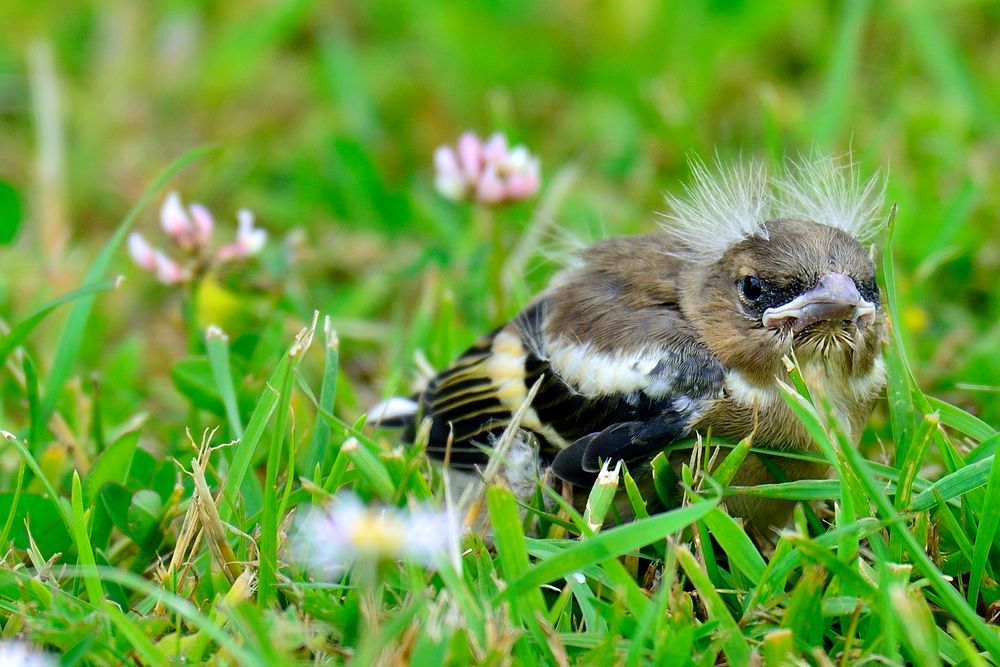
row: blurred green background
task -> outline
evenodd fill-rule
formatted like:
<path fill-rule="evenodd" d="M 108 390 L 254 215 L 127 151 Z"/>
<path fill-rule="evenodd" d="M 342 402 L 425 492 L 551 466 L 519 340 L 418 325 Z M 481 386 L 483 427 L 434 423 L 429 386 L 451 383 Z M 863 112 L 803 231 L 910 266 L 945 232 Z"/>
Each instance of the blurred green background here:
<path fill-rule="evenodd" d="M 896 243 L 904 334 L 917 377 L 927 390 L 1000 422 L 1000 210 L 1000 141 L 996 114 L 1000 106 L 1000 4 L 986 1 L 710 2 L 404 2 L 144 2 L 85 0 L 71 3 L 4 2 L 0 8 L 0 179 L 11 186 L 25 215 L 13 241 L 0 247 L 0 315 L 9 322 L 77 284 L 130 205 L 170 161 L 196 145 L 217 144 L 219 149 L 183 172 L 169 187 L 212 208 L 225 231 L 238 208 L 251 208 L 272 238 L 263 260 L 216 275 L 204 289 L 199 320 L 219 323 L 230 335 L 248 378 L 274 361 L 252 362 L 253 341 L 268 336 L 285 341 L 316 309 L 330 315 L 343 343 L 340 409 L 352 417 L 386 390 L 406 391 L 417 348 L 439 365 L 542 285 L 555 266 L 539 251 L 502 304 L 490 303 L 488 265 L 516 246 L 538 200 L 502 211 L 502 244 L 493 247 L 470 208 L 443 200 L 433 191 L 432 153 L 467 129 L 506 132 L 543 161 L 545 244 L 558 246 L 565 235 L 588 239 L 653 229 L 664 190 L 678 191 L 687 175 L 686 155 L 793 155 L 816 148 L 838 154 L 852 149 L 864 172 L 886 171 L 890 201 L 899 203 Z M 121 422 L 141 409 L 178 428 L 188 417 L 169 370 L 187 354 L 177 292 L 135 268 L 122 248 L 111 268 L 129 277 L 122 289 L 100 296 L 78 369 L 75 396 L 95 399 L 98 385 L 108 421 Z M 32 345 L 44 373 L 66 313 L 60 313 L 33 335 Z M 156 222 L 161 193 L 135 227 L 158 245 L 166 244 Z M 20 398 L 5 404 L 5 419 L 19 420 Z"/>

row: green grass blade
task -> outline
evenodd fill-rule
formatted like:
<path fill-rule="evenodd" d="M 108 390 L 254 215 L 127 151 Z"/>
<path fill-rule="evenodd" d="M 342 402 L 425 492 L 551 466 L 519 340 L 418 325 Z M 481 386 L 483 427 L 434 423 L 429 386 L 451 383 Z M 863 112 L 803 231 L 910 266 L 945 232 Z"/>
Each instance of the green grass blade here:
<path fill-rule="evenodd" d="M 990 477 L 990 471 L 995 457 L 991 457 L 971 463 L 943 477 L 913 498 L 909 506 L 908 511 L 925 511 L 936 504 L 936 495 L 947 501 L 965 494 L 986 485 Z"/>
<path fill-rule="evenodd" d="M 206 352 L 214 380 L 223 402 L 228 423 L 233 436 L 236 440 L 242 438 L 244 433 L 230 365 L 228 336 L 216 327 L 209 327 L 205 335 L 205 342 Z"/>
<path fill-rule="evenodd" d="M 41 412 L 41 400 L 38 374 L 36 367 L 29 354 L 24 354 L 22 358 L 22 367 L 24 374 L 25 391 L 28 408 L 29 425 L 27 442 L 31 448 L 37 449 L 40 455 L 41 449 L 45 442 L 45 426 Z"/>
<path fill-rule="evenodd" d="M 379 498 L 385 502 L 392 502 L 397 494 L 397 487 L 384 463 L 363 443 L 357 437 L 351 437 L 341 447 L 352 463 Z"/>
<path fill-rule="evenodd" d="M 962 555 L 971 563 L 973 559 L 973 554 L 974 548 L 965 530 L 961 525 L 955 516 L 951 508 L 947 505 L 945 500 L 938 494 L 936 498 L 939 511 L 939 515 L 943 520 L 945 526 L 955 541 Z M 992 568 L 987 560 L 987 571 L 992 578 L 993 575 Z"/>
<path fill-rule="evenodd" d="M 746 608 L 751 609 L 768 601 L 783 592 L 786 583 L 796 567 L 801 563 L 803 553 L 793 546 L 794 538 L 789 535 L 779 540 L 774 553 L 769 561 L 764 575 L 746 603 Z M 848 539 L 858 541 L 884 530 L 884 524 L 873 519 L 863 519 L 849 525 L 839 526 L 821 535 L 814 540 L 820 548 L 833 549 Z"/>
<path fill-rule="evenodd" d="M 328 319 L 324 323 L 325 342 L 324 353 L 324 365 L 318 404 L 320 410 L 329 413 L 333 413 L 336 394 L 337 378 L 339 367 L 339 340 Z M 328 420 L 317 417 L 309 444 L 301 460 L 300 470 L 310 473 L 317 464 L 322 466 L 327 460 L 332 460 L 337 455 L 334 451 L 327 452 L 330 442 L 331 429 Z"/>
<path fill-rule="evenodd" d="M 837 499 L 841 496 L 841 486 L 838 480 L 797 480 L 788 482 L 765 484 L 749 487 L 743 486 L 727 487 L 726 496 L 734 495 L 802 501 Z"/>
<path fill-rule="evenodd" d="M 88 471 L 84 479 L 85 500 L 93 503 L 104 484 L 110 482 L 125 484 L 139 440 L 139 431 L 133 431 L 122 436 L 101 453 Z"/>
<path fill-rule="evenodd" d="M 947 623 L 948 634 L 946 635 L 954 639 L 958 649 L 961 653 L 960 657 L 964 659 L 969 667 L 990 667 L 993 663 L 988 661 L 969 638 L 961 629 L 958 625 L 953 622 Z M 955 659 L 950 661 L 953 664 L 963 664 L 957 656 Z"/>
<path fill-rule="evenodd" d="M 72 535 L 74 530 L 74 520 L 66 504 L 56 491 L 35 458 L 23 443 L 13 434 L 0 430 L 0 436 L 15 448 L 23 460 L 31 470 L 57 508 L 68 532 Z"/>
<path fill-rule="evenodd" d="M 821 546 L 817 541 L 800 535 L 789 535 L 788 543 L 801 552 L 804 557 L 822 565 L 839 579 L 842 585 L 849 585 L 859 595 L 870 598 L 877 594 L 877 588 L 873 585 L 829 548 Z"/>
<path fill-rule="evenodd" d="M 131 647 L 142 659 L 147 665 L 163 665 L 169 662 L 166 657 L 147 636 L 145 631 L 134 621 L 119 609 L 116 605 L 110 603 L 104 605 L 104 612 L 115 627 L 123 636 Z"/>
<path fill-rule="evenodd" d="M 287 446 L 291 450 L 294 446 L 288 433 L 289 416 L 294 385 L 294 371 L 304 355 L 312 336 L 312 330 L 308 329 L 299 334 L 287 354 L 290 364 L 279 388 L 275 422 L 266 462 L 263 501 L 260 520 L 261 534 L 258 547 L 259 553 L 257 603 L 263 607 L 268 606 L 276 595 L 277 573 L 278 527 L 283 517 L 279 516 L 277 484 L 285 441 L 289 440 Z M 290 467 L 284 472 L 294 478 L 294 467 Z"/>
<path fill-rule="evenodd" d="M 71 496 L 73 527 L 72 533 L 77 550 L 79 562 L 82 566 L 90 568 L 97 567 L 87 528 L 87 523 L 83 507 L 83 494 L 81 481 L 78 474 L 75 470 L 72 477 Z M 105 594 L 100 578 L 92 573 L 84 576 L 84 581 L 90 603 L 97 607 L 102 606 L 105 600 Z"/>
<path fill-rule="evenodd" d="M 893 439 L 896 444 L 896 463 L 899 468 L 905 458 L 910 436 L 915 426 L 914 405 L 914 387 L 900 328 L 900 322 L 895 267 L 892 249 L 895 226 L 896 208 L 894 204 L 890 213 L 882 259 L 882 265 L 889 331 L 889 343 L 886 347 L 884 356 L 888 376 L 887 395 Z"/>
<path fill-rule="evenodd" d="M 835 445 L 824 425 L 822 419 L 813 404 L 809 402 L 808 398 L 800 394 L 797 390 L 786 384 L 779 382 L 779 388 L 786 403 L 799 420 L 830 463 L 842 476 L 847 473 L 843 465 L 843 457 Z"/>
<path fill-rule="evenodd" d="M 205 335 L 205 348 L 213 379 L 222 401 L 232 438 L 242 441 L 245 435 L 236 392 L 233 382 L 230 362 L 228 337 L 218 327 L 209 327 Z M 256 508 L 262 506 L 263 498 L 258 481 L 252 476 L 246 476 L 241 486 L 245 506 Z"/>
<path fill-rule="evenodd" d="M 646 653 L 646 644 L 655 644 L 656 626 L 660 622 L 668 616 L 666 609 L 670 591 L 665 588 L 660 588 L 655 595 L 655 604 L 651 604 L 643 613 L 638 615 L 636 630 L 629 635 L 629 652 L 624 667 L 637 667 L 642 664 Z"/>
<path fill-rule="evenodd" d="M 14 486 L 14 495 L 8 515 L 0 532 L 0 544 L 5 545 L 13 544 L 8 539 L 18 507 L 20 501 L 24 483 L 24 475 L 26 468 L 26 459 L 22 457 L 19 463 L 18 470 Z"/>
<path fill-rule="evenodd" d="M 752 446 L 752 438 L 748 437 L 743 439 L 733 448 L 722 462 L 712 472 L 712 476 L 718 483 L 724 487 L 728 487 L 737 472 L 745 460 Z"/>
<path fill-rule="evenodd" d="M 1000 506 L 1000 455 L 992 458 L 983 507 L 990 510 L 982 512 L 975 539 L 973 557 L 969 575 L 969 584 L 967 599 L 969 605 L 975 608 L 986 567 L 987 559 L 992 548 L 1000 520 L 1000 514 L 997 510 Z"/>
<path fill-rule="evenodd" d="M 509 490 L 499 487 L 491 487 L 487 492 L 487 506 L 505 579 L 509 582 L 520 580 L 531 568 L 527 548 L 518 511 L 517 501 Z M 545 603 L 537 586 L 523 588 L 508 586 L 507 590 L 513 595 L 512 602 L 523 605 L 532 613 L 546 611 Z"/>
<path fill-rule="evenodd" d="M 87 323 L 95 302 L 95 296 L 91 294 L 79 299 L 74 306 L 64 326 L 58 342 L 53 362 L 44 387 L 42 410 L 43 417 L 50 415 L 60 398 L 62 390 L 74 367 L 87 327 Z M 187 152 L 170 164 L 143 193 L 127 214 L 100 252 L 88 271 L 84 280 L 85 285 L 95 283 L 103 277 L 117 249 L 123 241 L 137 218 L 163 186 L 180 171 L 212 151 L 214 147 L 198 147 Z"/>
<path fill-rule="evenodd" d="M 515 581 L 509 582 L 508 586 L 516 592 L 533 588 L 565 576 L 584 567 L 612 559 L 627 553 L 632 552 L 683 529 L 707 515 L 719 502 L 721 495 L 717 493 L 703 502 L 667 512 L 604 531 L 599 534 L 576 543 L 554 556 L 544 560 Z"/>
<path fill-rule="evenodd" d="M 504 488 L 495 486 L 488 489 L 486 494 L 487 507 L 504 576 L 507 581 L 515 579 L 530 569 L 530 563 L 516 500 L 511 492 Z M 546 617 L 548 611 L 540 588 L 518 589 L 508 586 L 506 591 L 516 614 L 534 638 L 539 647 L 548 651 L 548 646 L 538 620 Z M 549 661 L 553 657 L 549 654 Z"/>
<path fill-rule="evenodd" d="M 676 551 L 677 561 L 699 594 L 710 620 L 718 623 L 716 635 L 729 663 L 735 665 L 750 665 L 751 653 L 750 647 L 715 587 L 692 553 L 685 547 L 679 547 Z"/>
<path fill-rule="evenodd" d="M 158 586 L 138 575 L 123 569 L 98 566 L 98 567 L 80 567 L 68 568 L 64 574 L 68 577 L 81 578 L 96 576 L 102 581 L 115 583 L 138 592 L 155 602 L 159 603 L 185 620 L 195 628 L 205 633 L 241 665 L 257 667 L 267 667 L 267 663 L 262 660 L 259 655 L 242 644 L 216 626 L 214 622 L 189 601 Z"/>
<path fill-rule="evenodd" d="M 291 357 L 285 353 L 274 370 L 261 397 L 252 413 L 243 437 L 236 446 L 226 479 L 223 484 L 223 500 L 219 508 L 220 519 L 224 522 L 228 522 L 239 505 L 240 489 L 250 469 L 253 457 L 260 440 L 278 404 L 279 394 L 275 387 L 282 387 L 290 372 Z M 250 508 L 251 513 L 257 510 Z"/>
<path fill-rule="evenodd" d="M 896 511 L 901 511 L 909 504 L 915 480 L 920 467 L 924 462 L 932 434 L 938 428 L 939 420 L 937 415 L 927 415 L 922 420 L 915 433 L 913 442 L 907 451 L 907 455 L 901 467 L 900 479 L 897 489 L 895 504 Z"/>
<path fill-rule="evenodd" d="M 866 496 L 876 507 L 880 516 L 889 521 L 890 530 L 902 542 L 904 550 L 913 564 L 926 578 L 939 597 L 940 602 L 983 647 L 995 655 L 1000 655 L 1000 638 L 982 620 L 974 609 L 967 605 L 958 592 L 944 576 L 904 524 L 881 487 L 875 480 L 861 454 L 854 447 L 847 447 L 843 449 L 847 464 L 859 482 Z"/>
<path fill-rule="evenodd" d="M 481 600 L 475 596 L 460 573 L 449 560 L 441 563 L 438 572 L 448 592 L 453 595 L 463 614 L 465 624 L 469 631 L 481 641 L 485 635 L 484 615 Z"/>
<path fill-rule="evenodd" d="M 810 648 L 818 645 L 822 636 L 824 622 L 821 603 L 824 588 L 826 584 L 826 573 L 822 567 L 810 564 L 803 568 L 803 573 L 796 584 L 782 618 L 781 627 L 790 629 L 799 643 Z"/>
<path fill-rule="evenodd" d="M 4 363 L 11 352 L 24 342 L 33 330 L 49 315 L 59 306 L 77 299 L 92 295 L 102 291 L 113 289 L 119 286 L 121 280 L 116 278 L 96 282 L 71 291 L 46 303 L 16 325 L 4 336 L 0 340 L 0 366 Z"/>
<path fill-rule="evenodd" d="M 415 617 L 422 612 L 426 613 L 427 601 L 418 598 L 416 602 L 396 612 L 392 617 L 381 624 L 380 633 L 373 633 L 363 639 L 350 664 L 359 666 L 374 665 L 379 663 L 378 658 L 386 646 L 390 645 L 401 634 L 410 627 Z"/>
<path fill-rule="evenodd" d="M 902 584 L 894 583 L 890 585 L 888 594 L 891 602 L 893 612 L 892 616 L 898 625 L 898 634 L 913 663 L 921 667 L 934 667 L 941 664 L 935 624 L 931 610 L 923 596 L 918 589 L 908 589 Z"/>
<path fill-rule="evenodd" d="M 607 461 L 604 463 L 596 481 L 592 488 L 587 501 L 583 517 L 587 525 L 593 533 L 599 532 L 603 525 L 608 512 L 611 507 L 617 493 L 621 466 L 620 460 L 614 468 L 609 470 Z"/>
<path fill-rule="evenodd" d="M 900 480 L 896 488 L 894 506 L 897 512 L 901 512 L 909 503 L 919 468 L 923 465 L 933 433 L 939 428 L 939 417 L 935 414 L 924 416 L 914 433 L 913 440 L 907 448 L 901 465 Z M 902 562 L 903 547 L 894 534 L 890 539 L 890 552 L 892 559 L 896 562 Z"/>
<path fill-rule="evenodd" d="M 636 613 L 642 613 L 651 602 L 636 582 L 635 576 L 625 568 L 616 557 L 605 561 L 582 567 L 576 571 L 615 591 L 615 595 L 631 610 Z M 575 542 L 559 542 L 552 540 L 538 540 L 526 538 L 530 553 L 536 557 L 545 560 L 558 556 L 563 553 L 567 545 L 579 544 Z M 570 576 L 571 580 L 578 581 L 575 577 Z"/>
<path fill-rule="evenodd" d="M 623 474 L 625 491 L 630 502 L 635 518 L 642 519 L 650 516 L 646 507 L 646 502 L 641 493 L 638 486 L 626 467 Z"/>
<path fill-rule="evenodd" d="M 907 528 L 879 483 L 875 480 L 868 463 L 837 429 L 836 423 L 830 423 L 843 445 L 835 448 L 830 435 L 822 425 L 814 408 L 790 387 L 782 384 L 782 394 L 787 403 L 826 454 L 840 462 L 842 479 L 858 490 L 858 494 L 876 507 L 878 515 L 889 522 L 891 533 L 902 543 L 903 551 L 908 555 L 910 560 L 928 580 L 940 599 L 940 604 L 944 607 L 989 651 L 1000 654 L 1000 638 L 985 625 L 974 609 L 970 607 L 932 561 L 913 535 Z M 878 547 L 877 542 L 873 540 L 872 547 Z"/>
<path fill-rule="evenodd" d="M 766 563 L 748 535 L 731 517 L 716 507 L 702 519 L 719 545 L 728 556 L 731 563 L 737 567 L 754 585 L 758 584 L 763 576 L 766 568 Z"/>
<path fill-rule="evenodd" d="M 933 410 L 938 411 L 942 423 L 980 442 L 989 439 L 997 434 L 997 430 L 977 417 L 959 408 L 932 396 L 926 396 L 927 400 Z"/>
<path fill-rule="evenodd" d="M 965 459 L 966 464 L 972 464 L 991 457 L 997 453 L 997 449 L 1000 444 L 1000 433 L 997 433 L 981 442 L 981 443 L 968 453 Z"/>

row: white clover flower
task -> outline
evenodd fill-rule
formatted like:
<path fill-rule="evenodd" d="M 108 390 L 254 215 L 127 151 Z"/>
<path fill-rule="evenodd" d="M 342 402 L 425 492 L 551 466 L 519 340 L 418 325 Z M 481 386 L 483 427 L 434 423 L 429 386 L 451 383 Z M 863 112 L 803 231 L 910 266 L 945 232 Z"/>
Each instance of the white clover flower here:
<path fill-rule="evenodd" d="M 17 640 L 2 640 L 0 644 L 0 667 L 55 667 L 58 663 L 53 655 L 41 651 L 26 642 Z"/>
<path fill-rule="evenodd" d="M 141 268 L 155 272 L 157 269 L 157 262 L 156 251 L 145 239 L 142 235 L 136 232 L 132 232 L 129 236 L 128 241 L 128 250 L 133 259 Z"/>
<path fill-rule="evenodd" d="M 318 576 L 336 577 L 357 560 L 377 561 L 382 560 L 399 560 L 434 568 L 445 559 L 458 561 L 459 521 L 455 513 L 422 507 L 405 510 L 392 507 L 367 507 L 352 493 L 341 493 L 325 508 L 314 507 L 304 517 L 292 542 L 292 558 Z"/>
<path fill-rule="evenodd" d="M 214 230 L 214 218 L 209 210 L 203 205 L 197 203 L 193 203 L 189 206 L 189 210 L 194 229 L 194 238 L 198 245 L 207 245 L 211 240 L 212 234 Z"/>
<path fill-rule="evenodd" d="M 434 156 L 435 170 L 435 187 L 442 196 L 452 200 L 471 200 L 493 205 L 522 200 L 534 195 L 540 189 L 540 172 L 539 161 L 522 145 L 509 147 L 506 137 L 501 133 L 494 133 L 485 144 L 473 132 L 466 132 L 460 138 L 456 146 L 442 146 L 436 149 Z"/>
<path fill-rule="evenodd" d="M 155 274 L 160 282 L 167 285 L 173 285 L 187 280 L 187 274 L 180 264 L 160 250 L 153 247 L 138 232 L 132 232 L 128 239 L 128 250 L 134 261 L 142 268 Z"/>
<path fill-rule="evenodd" d="M 434 158 L 436 174 L 435 179 L 435 186 L 439 193 L 447 199 L 460 200 L 464 198 L 467 190 L 467 180 L 460 167 L 454 149 L 448 146 L 440 146 L 435 150 Z"/>
<path fill-rule="evenodd" d="M 161 207 L 160 214 L 161 227 L 165 233 L 183 247 L 190 247 L 194 232 L 193 226 L 183 207 L 179 194 L 175 192 L 170 192 Z"/>
<path fill-rule="evenodd" d="M 178 284 L 187 280 L 188 276 L 187 272 L 182 268 L 180 264 L 160 251 L 156 251 L 157 268 L 156 273 L 157 279 L 162 283 L 166 285 Z"/>
<path fill-rule="evenodd" d="M 266 230 L 254 227 L 254 216 L 251 211 L 243 209 L 237 212 L 238 226 L 236 241 L 219 249 L 217 255 L 220 261 L 249 257 L 258 254 L 263 248 L 267 240 L 267 234 Z"/>
<path fill-rule="evenodd" d="M 141 234 L 134 232 L 128 237 L 128 250 L 134 261 L 142 268 L 155 274 L 160 283 L 171 285 L 186 282 L 208 270 L 213 256 L 218 263 L 250 257 L 259 254 L 267 242 L 267 231 L 254 226 L 254 214 L 244 209 L 237 212 L 238 225 L 235 241 L 212 252 L 211 247 L 215 225 L 214 217 L 206 207 L 197 203 L 190 204 L 186 210 L 178 193 L 170 192 L 164 201 L 160 211 L 160 225 L 172 241 L 184 251 L 185 257 L 181 262 L 149 244 Z"/>
<path fill-rule="evenodd" d="M 172 191 L 163 202 L 160 212 L 160 225 L 170 238 L 182 248 L 189 249 L 201 246 L 206 246 L 212 239 L 212 233 L 215 228 L 215 220 L 209 210 L 200 204 L 191 204 L 185 212 L 180 195 Z"/>
<path fill-rule="evenodd" d="M 165 233 L 181 247 L 187 249 L 208 245 L 211 240 L 212 233 L 214 229 L 214 218 L 205 206 L 197 203 L 190 204 L 186 212 L 178 192 L 170 192 L 161 207 L 160 216 L 161 226 Z"/>

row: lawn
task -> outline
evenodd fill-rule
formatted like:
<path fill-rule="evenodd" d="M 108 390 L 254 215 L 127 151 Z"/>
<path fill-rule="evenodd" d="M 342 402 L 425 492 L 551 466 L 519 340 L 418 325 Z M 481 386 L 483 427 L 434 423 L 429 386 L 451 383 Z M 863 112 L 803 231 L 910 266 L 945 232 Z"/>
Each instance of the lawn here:
<path fill-rule="evenodd" d="M 16 652 L 33 652 L 38 664 L 760 664 L 996 664 L 1000 658 L 1000 513 L 1000 288 L 1000 49 L 1000 5 L 984 1 L 702 2 L 335 2 L 14 2 L 0 7 L 0 363 L 0 665 L 21 664 Z M 365 426 L 365 410 L 387 396 L 408 394 L 428 368 L 438 369 L 526 304 L 580 242 L 655 229 L 665 193 L 681 194 L 692 155 L 728 161 L 751 155 L 775 164 L 812 151 L 852 156 L 863 174 L 883 173 L 896 218 L 873 248 L 892 331 L 885 350 L 890 383 L 856 449 L 792 377 L 786 396 L 839 476 L 752 490 L 727 485 L 747 448 L 726 446 L 718 479 L 691 472 L 681 507 L 618 526 L 600 526 L 601 492 L 582 517 L 541 489 L 523 503 L 502 484 L 490 484 L 470 517 L 449 515 L 458 494 L 418 447 L 400 447 L 395 433 Z M 498 206 L 451 201 L 435 189 L 434 151 L 468 131 L 504 134 L 541 161 L 541 189 L 536 196 Z M 725 496 L 750 493 L 805 500 L 776 544 L 760 547 L 725 512 Z M 367 537 L 327 532 L 313 507 L 327 507 Z"/>

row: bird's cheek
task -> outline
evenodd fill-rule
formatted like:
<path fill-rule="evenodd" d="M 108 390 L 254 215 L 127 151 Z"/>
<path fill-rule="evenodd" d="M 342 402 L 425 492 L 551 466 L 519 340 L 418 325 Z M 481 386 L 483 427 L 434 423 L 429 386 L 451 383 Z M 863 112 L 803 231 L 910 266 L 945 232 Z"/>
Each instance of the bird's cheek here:
<path fill-rule="evenodd" d="M 859 326 L 864 327 L 869 327 L 875 323 L 876 318 L 879 314 L 875 311 L 863 314 L 859 317 L 857 321 Z"/>
<path fill-rule="evenodd" d="M 781 359 L 791 351 L 793 337 L 790 330 L 784 332 L 773 329 L 758 328 L 739 329 L 739 335 L 732 337 L 722 349 L 715 351 L 725 365 L 738 369 L 748 377 L 758 378 L 762 381 L 768 381 L 777 373 L 782 372 Z"/>

